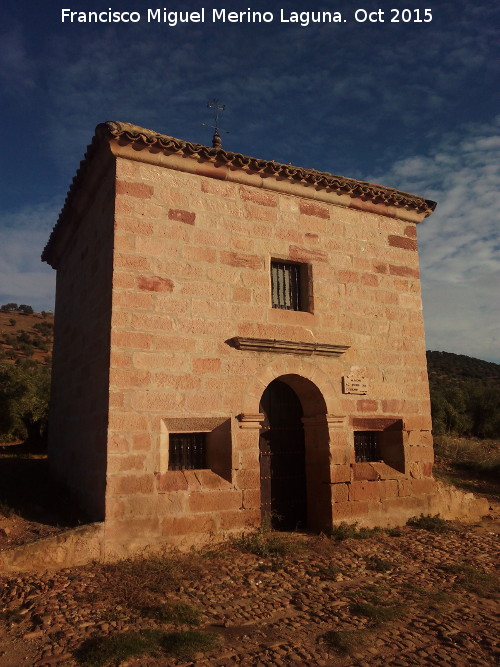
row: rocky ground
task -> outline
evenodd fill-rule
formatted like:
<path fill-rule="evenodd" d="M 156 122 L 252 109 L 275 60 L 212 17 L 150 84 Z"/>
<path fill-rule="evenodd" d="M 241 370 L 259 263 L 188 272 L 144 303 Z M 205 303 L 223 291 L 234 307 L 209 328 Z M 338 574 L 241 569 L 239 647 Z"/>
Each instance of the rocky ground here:
<path fill-rule="evenodd" d="M 493 576 L 498 552 L 498 520 L 491 519 L 472 527 L 439 523 L 433 527 L 444 532 L 409 526 L 397 531 L 370 533 L 364 537 L 358 532 L 340 541 L 324 537 L 274 534 L 269 537 L 260 535 L 205 552 L 136 560 L 114 565 L 96 565 L 48 573 L 0 577 L 0 666 L 43 665 L 113 664 L 141 666 L 194 665 L 495 665 L 500 661 L 500 640 L 498 634 L 498 580 Z M 177 652 L 171 643 L 150 645 L 153 652 L 120 661 L 119 653 L 91 653 L 92 646 L 117 646 L 133 633 L 145 630 L 186 633 L 189 629 L 216 634 L 216 649 L 195 643 L 190 650 Z"/>

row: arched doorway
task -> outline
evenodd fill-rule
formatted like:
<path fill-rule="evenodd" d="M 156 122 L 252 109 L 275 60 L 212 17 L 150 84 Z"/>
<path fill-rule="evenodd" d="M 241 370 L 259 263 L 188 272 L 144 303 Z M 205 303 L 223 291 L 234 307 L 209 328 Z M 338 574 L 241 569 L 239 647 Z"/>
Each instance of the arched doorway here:
<path fill-rule="evenodd" d="M 263 523 L 282 530 L 291 530 L 305 527 L 307 522 L 307 501 L 304 430 L 302 421 L 303 413 L 301 401 L 293 389 L 286 383 L 278 379 L 271 382 L 262 395 L 260 410 L 265 416 L 259 444 L 260 454 L 261 496 L 262 517 Z"/>

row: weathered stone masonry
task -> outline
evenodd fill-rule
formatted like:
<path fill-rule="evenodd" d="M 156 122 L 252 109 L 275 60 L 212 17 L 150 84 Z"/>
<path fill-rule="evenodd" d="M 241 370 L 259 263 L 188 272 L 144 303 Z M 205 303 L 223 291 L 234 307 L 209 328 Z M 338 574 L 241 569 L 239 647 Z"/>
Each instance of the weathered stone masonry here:
<path fill-rule="evenodd" d="M 66 204 L 42 257 L 57 270 L 53 393 L 50 420 L 50 455 L 55 471 L 75 490 L 93 520 L 104 520 L 107 553 L 121 553 L 156 543 L 189 544 L 260 525 L 263 488 L 262 439 L 271 428 L 262 407 L 263 392 L 276 378 L 290 387 L 302 405 L 307 527 L 324 531 L 341 520 L 368 525 L 396 525 L 431 507 L 434 488 L 432 473 L 433 453 L 415 225 L 432 212 L 434 203 L 387 188 L 190 144 L 127 124 L 107 123 L 99 126 L 69 193 Z M 272 307 L 271 261 L 300 267 L 302 310 Z M 172 434 L 205 433 L 205 468 L 170 470 Z M 355 462 L 354 432 L 375 433 L 378 460 Z"/>

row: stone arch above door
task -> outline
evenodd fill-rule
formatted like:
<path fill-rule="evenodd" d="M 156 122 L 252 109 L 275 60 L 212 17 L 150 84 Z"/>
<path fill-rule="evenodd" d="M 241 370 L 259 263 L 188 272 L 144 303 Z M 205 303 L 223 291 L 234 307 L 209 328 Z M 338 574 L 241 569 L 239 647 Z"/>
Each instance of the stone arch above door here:
<path fill-rule="evenodd" d="M 304 411 L 304 417 L 315 417 L 321 414 L 339 414 L 340 410 L 341 370 L 338 371 L 338 377 L 331 378 L 314 364 L 310 362 L 290 356 L 286 358 L 277 359 L 262 368 L 259 373 L 249 380 L 242 401 L 242 413 L 253 414 L 258 414 L 261 396 L 268 385 L 274 380 L 279 378 L 291 386 L 296 392 L 300 396 Z M 335 381 L 339 388 L 333 386 Z"/>

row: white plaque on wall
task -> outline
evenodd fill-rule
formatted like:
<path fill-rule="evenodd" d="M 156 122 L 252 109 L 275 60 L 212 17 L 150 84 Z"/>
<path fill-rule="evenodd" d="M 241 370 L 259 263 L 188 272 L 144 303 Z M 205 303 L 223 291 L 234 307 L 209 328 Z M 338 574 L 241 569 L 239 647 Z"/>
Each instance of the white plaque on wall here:
<path fill-rule="evenodd" d="M 343 392 L 346 394 L 367 394 L 368 390 L 366 378 L 362 377 L 358 377 L 351 375 L 343 376 Z"/>

